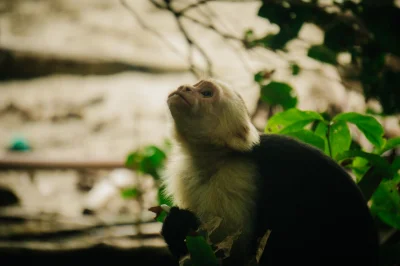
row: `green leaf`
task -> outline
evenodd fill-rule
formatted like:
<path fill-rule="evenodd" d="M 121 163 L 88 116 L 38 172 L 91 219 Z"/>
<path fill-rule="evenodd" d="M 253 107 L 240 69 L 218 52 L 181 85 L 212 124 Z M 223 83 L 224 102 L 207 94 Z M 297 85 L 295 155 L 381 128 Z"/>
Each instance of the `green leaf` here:
<path fill-rule="evenodd" d="M 157 216 L 156 221 L 163 223 L 165 219 L 168 214 L 167 212 L 163 211 Z"/>
<path fill-rule="evenodd" d="M 214 253 L 211 247 L 202 236 L 187 236 L 186 239 L 186 244 L 191 257 L 191 260 L 194 266 L 217 266 L 218 262 Z"/>
<path fill-rule="evenodd" d="M 352 170 L 356 177 L 357 181 L 358 183 L 366 173 L 370 167 L 369 163 L 368 165 L 368 160 L 360 157 L 356 157 L 353 161 L 351 166 Z"/>
<path fill-rule="evenodd" d="M 393 178 L 394 174 L 389 163 L 385 159 L 380 156 L 375 154 L 369 153 L 359 150 L 350 150 L 337 155 L 335 159 L 339 162 L 349 158 L 360 157 L 366 159 L 372 165 L 366 173 L 358 183 L 359 188 L 363 193 L 366 200 L 369 200 L 381 182 L 381 180 L 389 179 Z"/>
<path fill-rule="evenodd" d="M 163 165 L 164 161 L 166 158 L 166 154 L 162 150 L 155 146 L 150 145 L 140 150 L 134 152 L 128 155 L 125 161 L 125 167 L 137 170 L 143 173 L 151 175 L 154 179 L 158 180 L 160 178 L 159 171 Z"/>
<path fill-rule="evenodd" d="M 282 131 L 288 127 L 292 127 L 295 129 L 299 129 L 312 122 L 317 120 L 322 121 L 324 120 L 322 116 L 318 113 L 313 111 L 303 111 L 293 108 L 282 112 L 278 113 L 271 117 L 268 121 L 265 130 L 266 133 L 278 133 Z M 285 132 L 296 131 L 298 130 L 290 130 L 290 128 Z"/>
<path fill-rule="evenodd" d="M 253 38 L 254 36 L 254 31 L 252 29 L 248 29 L 244 32 L 244 36 L 245 40 L 249 40 Z"/>
<path fill-rule="evenodd" d="M 274 2 L 270 1 L 268 2 L 264 2 L 260 8 L 258 14 L 261 17 L 268 19 L 270 22 L 278 25 L 280 29 L 279 33 L 274 35 L 269 34 L 261 40 L 258 41 L 265 46 L 274 49 L 281 49 L 285 47 L 286 43 L 293 39 L 297 37 L 298 33 L 309 15 L 311 10 L 309 9 L 302 9 L 297 6 L 289 4 L 289 2 Z"/>
<path fill-rule="evenodd" d="M 154 212 L 156 215 L 155 220 L 159 222 L 164 223 L 166 216 L 167 218 L 168 212 L 163 209 L 161 205 L 159 206 L 157 206 L 149 208 L 149 211 Z M 170 207 L 169 205 L 168 207 Z"/>
<path fill-rule="evenodd" d="M 286 21 L 287 21 L 291 20 L 290 15 L 290 10 L 282 5 L 283 4 L 275 3 L 264 3 L 260 8 L 258 12 L 258 16 L 268 19 L 270 22 L 278 25 L 282 24 Z"/>
<path fill-rule="evenodd" d="M 308 56 L 319 61 L 330 64 L 335 65 L 337 64 L 337 54 L 333 51 L 326 47 L 322 45 L 313 45 L 315 46 L 311 46 L 308 51 Z"/>
<path fill-rule="evenodd" d="M 279 132 L 281 134 L 286 134 L 291 132 L 295 132 L 304 129 L 305 126 L 313 122 L 313 120 L 305 120 L 297 122 L 296 122 L 286 127 Z"/>
<path fill-rule="evenodd" d="M 333 123 L 330 127 L 329 132 L 329 140 L 331 151 L 331 157 L 335 159 L 336 155 L 345 151 L 349 150 L 351 143 L 352 140 L 350 132 L 346 122 L 342 121 L 338 121 Z"/>
<path fill-rule="evenodd" d="M 321 138 L 324 142 L 324 153 L 329 156 L 330 156 L 330 152 L 328 144 L 327 134 L 328 130 L 328 125 L 324 122 L 326 121 L 319 121 L 314 133 Z"/>
<path fill-rule="evenodd" d="M 323 151 L 324 151 L 325 145 L 324 140 L 316 134 L 314 132 L 307 130 L 298 130 L 300 131 L 286 133 L 285 135 L 295 138 L 303 142 L 313 146 Z"/>
<path fill-rule="evenodd" d="M 297 97 L 293 96 L 294 92 L 292 88 L 292 87 L 285 83 L 275 82 L 273 81 L 268 84 L 261 87 L 261 99 L 265 102 L 271 105 L 280 105 L 286 110 L 295 107 L 297 103 Z"/>
<path fill-rule="evenodd" d="M 125 189 L 121 191 L 121 194 L 122 198 L 126 199 L 135 198 L 136 198 L 138 194 L 138 190 L 135 188 L 128 188 L 130 189 Z"/>
<path fill-rule="evenodd" d="M 295 64 L 291 64 L 292 75 L 295 76 L 296 76 L 300 73 L 301 69 L 299 65 Z"/>
<path fill-rule="evenodd" d="M 138 169 L 141 161 L 142 160 L 142 156 L 137 152 L 132 152 L 134 153 L 131 153 L 126 157 L 125 164 L 126 167 L 132 169 Z"/>
<path fill-rule="evenodd" d="M 379 148 L 383 146 L 384 142 L 383 136 L 384 130 L 382 126 L 376 119 L 371 116 L 368 116 L 353 112 L 345 113 L 340 114 L 333 118 L 333 121 L 343 121 L 347 122 L 352 123 L 358 127 L 358 128 L 372 144 Z"/>
<path fill-rule="evenodd" d="M 164 161 L 166 158 L 166 154 L 160 149 L 155 146 L 146 146 L 142 152 L 142 160 L 140 163 L 140 168 L 138 169 L 144 173 L 149 174 L 155 178 L 157 181 L 160 177 L 158 171 L 163 165 Z"/>
<path fill-rule="evenodd" d="M 352 158 L 359 157 L 366 159 L 370 163 L 377 168 L 381 169 L 384 174 L 384 178 L 392 178 L 393 174 L 390 170 L 390 164 L 382 157 L 378 155 L 371 153 L 366 152 L 359 150 L 350 150 L 341 153 L 336 156 L 336 160 L 338 161 L 342 161 L 346 159 Z"/>
<path fill-rule="evenodd" d="M 264 82 L 264 71 L 261 71 L 257 72 L 254 76 L 254 81 L 256 81 L 258 83 L 262 83 L 263 80 Z"/>
<path fill-rule="evenodd" d="M 263 85 L 264 82 L 270 79 L 272 75 L 275 71 L 273 70 L 271 71 L 264 70 L 257 72 L 254 76 L 254 80 L 261 85 Z"/>
<path fill-rule="evenodd" d="M 391 168 L 393 172 L 397 173 L 400 169 L 400 156 L 396 156 L 392 163 Z"/>
<path fill-rule="evenodd" d="M 400 137 L 396 137 L 398 138 L 392 138 L 387 140 L 384 146 L 378 152 L 378 154 L 382 154 L 386 152 L 387 151 L 391 150 L 400 146 Z"/>
<path fill-rule="evenodd" d="M 157 197 L 158 205 L 160 206 L 162 205 L 173 206 L 173 200 L 165 194 L 165 186 L 162 184 L 161 183 L 157 192 Z M 164 211 L 163 211 L 157 216 L 156 220 L 160 222 L 163 222 L 165 218 L 168 214 Z"/>
<path fill-rule="evenodd" d="M 400 194 L 398 190 L 400 183 L 400 179 L 396 180 L 387 180 L 382 182 L 377 189 L 373 195 L 372 200 L 371 211 L 377 215 L 382 221 L 391 226 L 399 230 L 400 230 Z"/>

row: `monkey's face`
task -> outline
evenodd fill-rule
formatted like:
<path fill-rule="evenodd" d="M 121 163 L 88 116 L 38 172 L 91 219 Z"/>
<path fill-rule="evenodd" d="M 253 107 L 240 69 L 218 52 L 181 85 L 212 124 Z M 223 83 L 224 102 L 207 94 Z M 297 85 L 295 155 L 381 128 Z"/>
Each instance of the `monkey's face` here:
<path fill-rule="evenodd" d="M 250 132 L 255 130 L 258 140 L 258 134 L 251 122 L 244 102 L 240 96 L 228 86 L 219 81 L 207 79 L 208 80 L 202 80 L 193 85 L 183 85 L 179 87 L 169 95 L 167 101 L 170 111 L 175 123 L 175 127 L 179 135 L 179 139 L 190 142 L 214 144 L 226 146 L 233 142 L 237 143 L 238 140 L 247 143 Z M 251 142 L 254 143 L 253 137 Z"/>
<path fill-rule="evenodd" d="M 211 109 L 215 107 L 215 103 L 220 99 L 221 93 L 220 89 L 217 84 L 211 81 L 206 80 L 202 80 L 197 83 L 193 85 L 183 85 L 179 87 L 168 96 L 167 102 L 171 112 L 174 118 L 182 119 L 182 116 L 188 115 L 194 118 L 193 116 L 204 117 L 205 115 L 205 111 L 209 112 L 213 111 Z"/>
<path fill-rule="evenodd" d="M 192 138 L 204 138 L 204 136 L 210 136 L 210 131 L 215 129 L 220 124 L 222 115 L 224 111 L 222 98 L 226 97 L 217 83 L 210 80 L 202 80 L 193 85 L 185 85 L 179 86 L 176 90 L 169 94 L 167 102 L 171 113 L 177 127 L 184 134 Z"/>

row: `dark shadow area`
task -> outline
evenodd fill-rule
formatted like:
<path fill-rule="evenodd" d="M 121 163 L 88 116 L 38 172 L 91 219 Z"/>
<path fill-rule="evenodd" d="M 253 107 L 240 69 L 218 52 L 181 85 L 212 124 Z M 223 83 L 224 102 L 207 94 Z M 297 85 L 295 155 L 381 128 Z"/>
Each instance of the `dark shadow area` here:
<path fill-rule="evenodd" d="M 21 263 L 21 265 L 36 265 L 50 263 L 53 265 L 63 266 L 80 265 L 111 265 L 119 264 L 157 266 L 162 265 L 164 266 L 177 265 L 169 254 L 165 248 L 150 247 L 146 247 L 131 249 L 120 249 L 107 246 L 101 244 L 88 249 L 71 251 L 42 251 L 22 250 L 0 249 L 0 259 L 2 265 L 16 265 Z"/>

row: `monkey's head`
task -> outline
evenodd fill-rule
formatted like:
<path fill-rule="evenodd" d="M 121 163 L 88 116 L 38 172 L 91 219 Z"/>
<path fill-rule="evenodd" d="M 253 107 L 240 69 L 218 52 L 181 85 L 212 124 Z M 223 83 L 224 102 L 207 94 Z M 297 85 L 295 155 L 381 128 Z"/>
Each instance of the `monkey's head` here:
<path fill-rule="evenodd" d="M 177 140 L 185 144 L 210 144 L 218 146 L 225 147 L 240 151 L 246 151 L 251 149 L 255 144 L 259 143 L 259 135 L 256 129 L 253 125 L 244 102 L 240 95 L 227 85 L 219 81 L 210 79 L 200 81 L 193 85 L 183 85 L 179 87 L 169 95 L 167 101 L 170 111 L 175 123 L 175 131 Z"/>

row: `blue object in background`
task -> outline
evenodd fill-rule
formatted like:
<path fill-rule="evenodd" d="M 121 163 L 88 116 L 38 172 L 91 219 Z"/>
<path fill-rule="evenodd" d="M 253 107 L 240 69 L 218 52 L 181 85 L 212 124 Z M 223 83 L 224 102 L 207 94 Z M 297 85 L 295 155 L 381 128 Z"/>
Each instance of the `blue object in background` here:
<path fill-rule="evenodd" d="M 31 150 L 31 148 L 28 142 L 24 137 L 19 136 L 15 138 L 14 137 L 9 146 L 9 150 L 14 151 L 22 152 Z"/>

